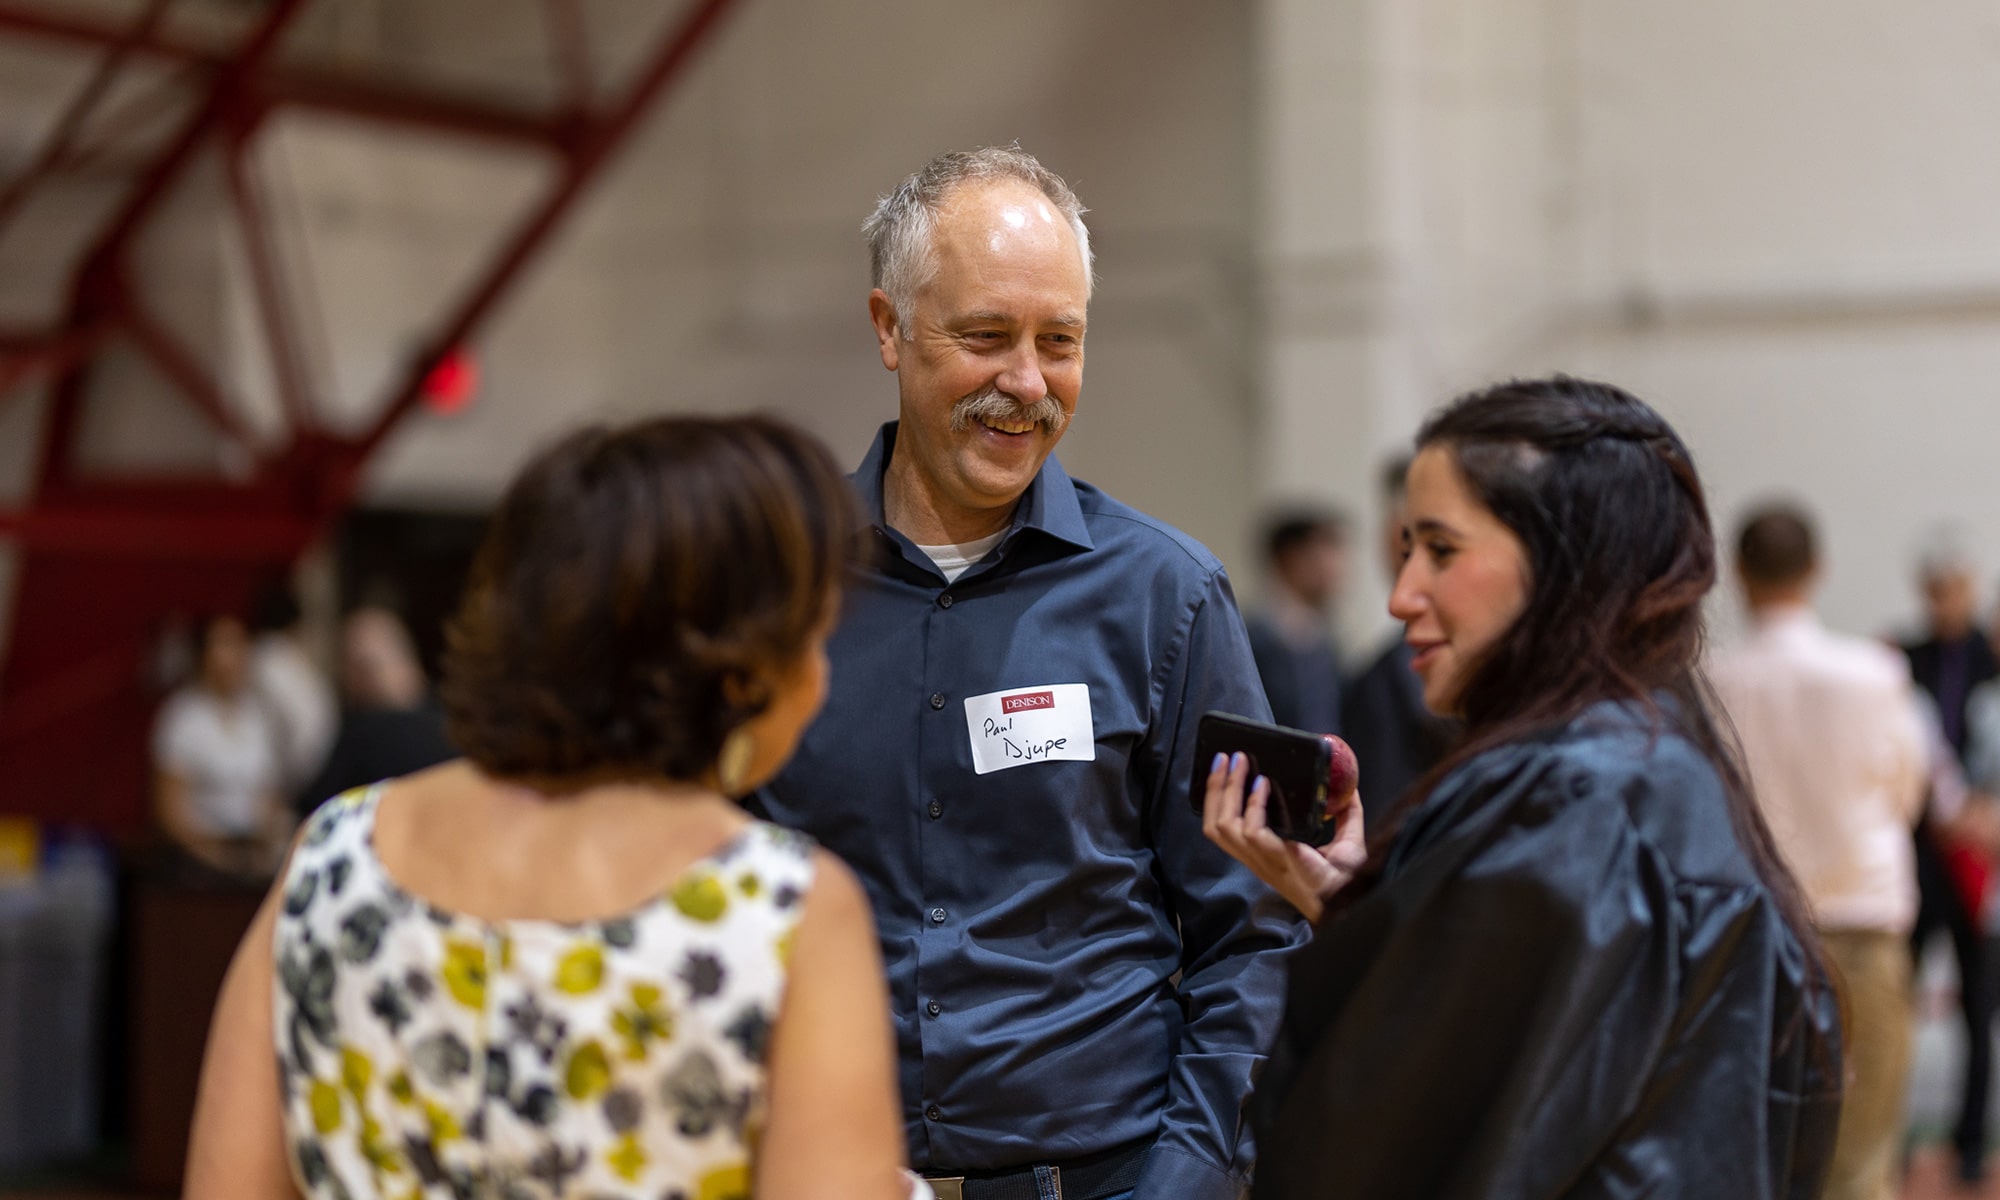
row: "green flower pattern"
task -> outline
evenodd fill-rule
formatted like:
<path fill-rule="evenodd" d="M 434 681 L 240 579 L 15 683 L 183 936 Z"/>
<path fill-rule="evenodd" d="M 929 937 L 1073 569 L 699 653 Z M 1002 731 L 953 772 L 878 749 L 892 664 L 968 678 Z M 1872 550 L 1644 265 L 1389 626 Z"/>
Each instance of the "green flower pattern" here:
<path fill-rule="evenodd" d="M 325 1200 L 372 1195 L 407 1200 L 449 1200 L 475 1193 L 540 1200 L 566 1196 L 748 1198 L 752 1147 L 762 1117 L 768 1032 L 782 1000 L 788 951 L 812 873 L 809 839 L 760 822 L 682 875 L 661 897 L 636 911 L 593 923 L 490 922 L 442 911 L 400 890 L 373 856 L 372 831 L 379 787 L 349 792 L 317 811 L 288 870 L 275 938 L 274 1030 L 294 1174 L 304 1196 Z"/>

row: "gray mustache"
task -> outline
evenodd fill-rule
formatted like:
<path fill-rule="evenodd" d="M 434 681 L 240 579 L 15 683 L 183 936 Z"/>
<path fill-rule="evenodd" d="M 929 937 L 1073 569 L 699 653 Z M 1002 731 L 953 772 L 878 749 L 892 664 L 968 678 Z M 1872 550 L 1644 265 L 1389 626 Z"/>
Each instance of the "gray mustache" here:
<path fill-rule="evenodd" d="M 954 404 L 950 414 L 950 429 L 955 432 L 965 431 L 976 420 L 1026 420 L 1040 425 L 1050 435 L 1060 434 L 1066 427 L 1070 416 L 1053 396 L 1046 395 L 1032 404 L 1023 405 L 992 386 L 980 392 L 961 399 Z"/>

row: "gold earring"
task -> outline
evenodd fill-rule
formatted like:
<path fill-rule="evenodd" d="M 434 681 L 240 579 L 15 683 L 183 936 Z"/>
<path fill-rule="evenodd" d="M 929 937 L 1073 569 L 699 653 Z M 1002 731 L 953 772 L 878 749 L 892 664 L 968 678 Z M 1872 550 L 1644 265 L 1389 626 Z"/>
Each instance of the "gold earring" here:
<path fill-rule="evenodd" d="M 743 785 L 756 749 L 754 737 L 747 728 L 740 726 L 727 735 L 716 761 L 717 780 L 722 791 L 733 798 L 744 790 Z"/>

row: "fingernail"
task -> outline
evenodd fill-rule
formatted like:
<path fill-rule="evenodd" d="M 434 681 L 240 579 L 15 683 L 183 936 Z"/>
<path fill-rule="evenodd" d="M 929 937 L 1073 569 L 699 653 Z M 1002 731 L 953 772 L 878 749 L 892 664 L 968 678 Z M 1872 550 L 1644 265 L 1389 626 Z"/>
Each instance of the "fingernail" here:
<path fill-rule="evenodd" d="M 1245 763 L 1245 755 L 1241 752 L 1237 752 L 1232 755 L 1231 761 L 1232 769 L 1240 767 Z"/>
<path fill-rule="evenodd" d="M 1214 757 L 1211 766 L 1211 772 L 1221 770 L 1224 766 L 1228 756 L 1222 752 L 1218 752 Z"/>
<path fill-rule="evenodd" d="M 1267 788 L 1269 782 L 1267 777 L 1260 775 L 1255 779 L 1253 786 L 1253 790 Z"/>

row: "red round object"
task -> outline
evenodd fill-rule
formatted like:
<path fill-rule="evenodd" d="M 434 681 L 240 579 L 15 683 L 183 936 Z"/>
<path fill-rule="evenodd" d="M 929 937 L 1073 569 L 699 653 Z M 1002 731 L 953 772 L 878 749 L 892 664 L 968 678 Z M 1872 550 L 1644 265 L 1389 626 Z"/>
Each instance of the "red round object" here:
<path fill-rule="evenodd" d="M 1323 736 L 1332 752 L 1328 770 L 1329 804 L 1343 803 L 1358 787 L 1359 777 L 1358 761 L 1350 746 L 1340 737 L 1329 734 Z"/>
<path fill-rule="evenodd" d="M 449 415 L 462 411 L 476 399 L 480 378 L 479 364 L 469 351 L 459 347 L 444 355 L 425 378 L 421 390 L 422 401 L 428 410 L 441 415 Z"/>

